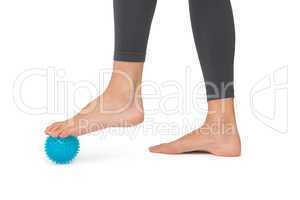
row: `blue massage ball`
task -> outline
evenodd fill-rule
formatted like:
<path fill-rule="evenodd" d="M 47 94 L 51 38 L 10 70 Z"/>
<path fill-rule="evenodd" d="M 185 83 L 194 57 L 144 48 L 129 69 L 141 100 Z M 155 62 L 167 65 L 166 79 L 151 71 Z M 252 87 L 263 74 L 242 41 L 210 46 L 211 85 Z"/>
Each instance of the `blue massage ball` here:
<path fill-rule="evenodd" d="M 77 155 L 79 151 L 80 145 L 79 141 L 77 137 L 71 136 L 64 138 L 58 138 L 49 136 L 46 140 L 45 145 L 45 151 L 47 155 L 50 160 L 57 164 L 69 164 Z"/>

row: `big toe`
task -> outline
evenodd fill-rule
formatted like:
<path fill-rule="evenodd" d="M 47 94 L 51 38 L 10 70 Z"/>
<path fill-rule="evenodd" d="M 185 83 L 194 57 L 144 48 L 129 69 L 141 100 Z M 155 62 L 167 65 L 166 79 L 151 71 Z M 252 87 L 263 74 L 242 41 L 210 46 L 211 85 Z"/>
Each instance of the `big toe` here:
<path fill-rule="evenodd" d="M 59 137 L 65 138 L 66 137 L 70 136 L 74 135 L 72 136 L 77 136 L 79 135 L 77 129 L 76 131 L 74 127 L 66 127 L 61 133 L 60 131 Z"/>
<path fill-rule="evenodd" d="M 166 143 L 162 144 L 150 147 L 149 150 L 150 152 L 154 153 L 171 154 L 176 154 L 180 153 L 179 149 L 175 147 L 172 143 Z"/>
<path fill-rule="evenodd" d="M 64 128 L 64 123 L 58 122 L 56 123 L 55 123 L 46 128 L 45 132 L 46 134 L 51 136 L 53 137 L 57 137 Z"/>

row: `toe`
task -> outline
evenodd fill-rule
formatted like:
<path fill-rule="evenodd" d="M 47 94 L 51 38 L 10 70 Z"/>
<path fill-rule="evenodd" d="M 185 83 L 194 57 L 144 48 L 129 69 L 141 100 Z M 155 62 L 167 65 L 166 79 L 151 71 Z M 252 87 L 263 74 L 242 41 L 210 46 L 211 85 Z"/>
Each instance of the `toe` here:
<path fill-rule="evenodd" d="M 46 133 L 44 134 L 49 134 L 54 126 L 54 124 L 52 124 L 46 128 L 44 132 Z"/>
<path fill-rule="evenodd" d="M 170 154 L 177 154 L 181 152 L 171 143 L 165 143 L 163 144 L 162 144 L 150 147 L 149 150 L 150 152 L 155 153 Z"/>
<path fill-rule="evenodd" d="M 149 147 L 149 151 L 153 153 L 159 153 L 160 146 L 162 145 L 161 143 L 161 145 L 157 145 Z"/>
<path fill-rule="evenodd" d="M 46 128 L 44 132 L 47 134 L 51 133 L 55 127 L 56 128 L 59 124 L 62 124 L 60 122 L 57 122 L 53 123 L 49 126 Z"/>
<path fill-rule="evenodd" d="M 65 127 L 65 125 L 63 124 L 61 125 L 60 125 L 53 129 L 52 134 L 51 135 L 55 137 L 59 137 L 62 132 L 64 131 Z"/>
<path fill-rule="evenodd" d="M 64 128 L 64 124 L 62 123 L 57 123 L 53 125 L 50 125 L 52 126 L 48 128 L 50 129 L 46 129 L 46 134 L 47 134 L 53 137 L 57 137 L 63 129 Z"/>
<path fill-rule="evenodd" d="M 75 135 L 75 132 L 73 128 L 66 128 L 60 132 L 59 137 L 65 138 L 66 137 L 73 135 Z"/>

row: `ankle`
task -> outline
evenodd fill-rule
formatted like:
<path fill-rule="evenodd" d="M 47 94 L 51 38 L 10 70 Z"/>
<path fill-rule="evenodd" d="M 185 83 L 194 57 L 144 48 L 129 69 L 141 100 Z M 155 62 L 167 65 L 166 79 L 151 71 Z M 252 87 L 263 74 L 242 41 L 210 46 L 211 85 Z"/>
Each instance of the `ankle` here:
<path fill-rule="evenodd" d="M 208 129 L 209 131 L 207 132 L 212 133 L 215 135 L 226 136 L 238 135 L 238 130 L 236 122 L 235 113 L 234 115 L 233 105 L 232 107 L 228 107 L 221 112 L 218 111 L 220 110 L 209 111 L 207 116 L 206 118 L 205 125 Z"/>
<path fill-rule="evenodd" d="M 212 121 L 219 120 L 217 121 L 222 121 L 225 123 L 235 123 L 235 115 L 233 98 L 225 98 L 227 99 L 223 99 L 213 100 L 208 102 L 208 109 L 207 120 Z"/>
<path fill-rule="evenodd" d="M 117 99 L 122 101 L 123 102 L 133 103 L 137 101 L 141 101 L 141 83 L 142 79 L 143 63 L 133 62 L 125 62 L 115 61 L 114 64 L 112 75 L 109 85 L 106 90 L 105 93 L 106 94 L 114 99 Z"/>

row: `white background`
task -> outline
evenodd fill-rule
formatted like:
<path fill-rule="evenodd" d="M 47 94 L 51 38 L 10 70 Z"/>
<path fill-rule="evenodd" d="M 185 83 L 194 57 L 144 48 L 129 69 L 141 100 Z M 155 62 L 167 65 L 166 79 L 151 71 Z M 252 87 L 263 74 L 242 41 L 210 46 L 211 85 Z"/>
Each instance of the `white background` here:
<path fill-rule="evenodd" d="M 0 172 L 0 199 L 170 199 L 299 199 L 299 130 L 297 126 L 299 107 L 299 45 L 299 6 L 296 1 L 270 0 L 232 0 L 236 26 L 237 40 L 235 65 L 236 101 L 238 124 L 243 144 L 243 155 L 239 158 L 224 158 L 207 155 L 191 154 L 177 156 L 157 155 L 150 154 L 146 148 L 151 145 L 175 139 L 196 127 L 201 125 L 206 113 L 193 108 L 188 112 L 181 107 L 190 105 L 193 93 L 179 94 L 186 98 L 179 106 L 179 111 L 168 115 L 163 109 L 154 114 L 150 112 L 158 108 L 159 100 L 145 98 L 146 116 L 145 125 L 129 129 L 105 130 L 91 136 L 81 137 L 81 151 L 76 161 L 69 166 L 57 166 L 47 160 L 43 151 L 44 136 L 42 131 L 51 122 L 64 119 L 75 112 L 105 88 L 106 79 L 103 84 L 99 84 L 99 70 L 111 68 L 113 49 L 113 22 L 112 1 L 88 0 L 84 1 L 70 0 L 0 0 L 0 7 L 1 127 L 0 150 L 1 159 Z M 184 86 L 187 80 L 186 69 L 191 69 L 191 87 L 202 81 L 201 71 L 192 38 L 187 1 L 167 1 L 159 0 L 152 27 L 144 76 L 145 83 L 151 81 L 156 82 L 163 95 L 167 95 L 169 90 L 163 86 L 166 81 L 176 81 Z M 14 83 L 18 85 L 18 77 L 32 69 L 37 69 L 43 72 L 54 70 L 60 72 L 59 82 L 71 84 L 71 92 L 67 94 L 68 109 L 63 112 L 54 112 L 52 105 L 65 108 L 63 95 L 47 96 L 48 91 L 45 76 L 31 77 L 24 82 L 21 96 L 15 95 Z M 99 91 L 80 89 L 76 83 L 87 83 L 87 81 L 97 86 Z M 48 102 L 51 108 L 39 114 L 39 110 L 23 107 L 19 101 L 21 97 L 26 105 L 33 107 L 46 107 Z M 267 85 L 261 94 L 253 95 L 262 80 L 266 80 Z M 184 127 L 186 122 L 193 123 L 193 127 Z M 280 80 L 281 85 L 273 84 L 274 80 Z M 177 130 L 170 130 L 172 124 L 177 126 Z M 171 101 L 168 105 L 177 104 Z"/>

